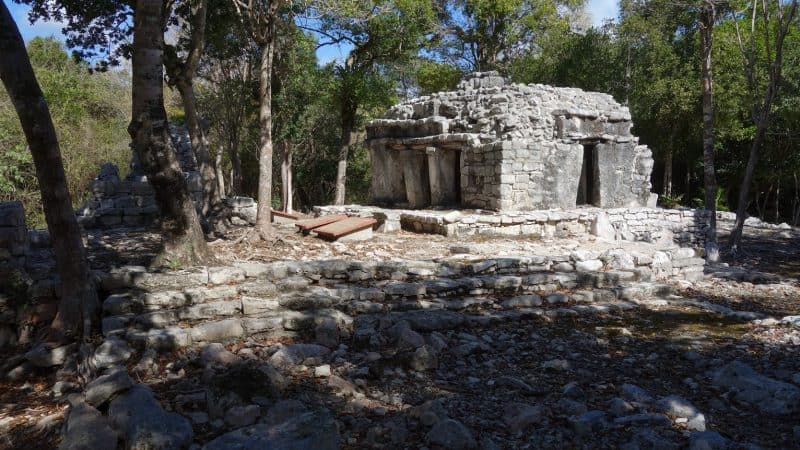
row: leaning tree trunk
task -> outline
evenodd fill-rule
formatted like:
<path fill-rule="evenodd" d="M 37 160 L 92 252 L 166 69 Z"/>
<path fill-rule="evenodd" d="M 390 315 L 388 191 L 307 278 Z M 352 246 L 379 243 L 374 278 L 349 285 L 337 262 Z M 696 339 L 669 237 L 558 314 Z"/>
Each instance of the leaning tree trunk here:
<path fill-rule="evenodd" d="M 715 17 L 714 4 L 708 1 L 701 14 L 702 74 L 703 146 L 705 208 L 709 214 L 709 225 L 706 235 L 706 257 L 708 261 L 715 262 L 719 260 L 719 249 L 717 241 L 716 206 L 716 195 L 717 189 L 714 162 L 714 126 L 712 60 L 713 32 Z"/>
<path fill-rule="evenodd" d="M 60 300 L 57 315 L 52 325 L 53 337 L 88 337 L 91 331 L 91 320 L 97 311 L 99 303 L 87 260 L 80 230 L 73 209 L 56 134 L 47 103 L 36 79 L 21 34 L 4 2 L 0 2 L 0 77 L 9 95 L 17 113 L 32 155 L 41 192 L 42 204 L 55 255 L 57 272 L 60 278 Z"/>
<path fill-rule="evenodd" d="M 128 128 L 134 149 L 153 188 L 160 212 L 164 249 L 153 264 L 194 264 L 211 259 L 211 254 L 206 244 L 195 207 L 189 194 L 188 187 L 173 150 L 168 130 L 168 123 L 163 101 L 163 32 L 165 20 L 164 2 L 160 0 L 137 0 L 134 21 L 134 33 L 132 63 L 132 120 Z"/>
<path fill-rule="evenodd" d="M 269 37 L 262 47 L 261 63 L 259 76 L 260 80 L 260 99 L 259 118 L 260 132 L 258 202 L 257 217 L 255 226 L 261 238 L 265 238 L 272 233 L 271 219 L 272 175 L 273 143 L 272 138 L 272 113 L 271 109 L 272 97 L 272 71 L 274 52 L 274 33 L 269 33 Z"/>
<path fill-rule="evenodd" d="M 200 175 L 203 193 L 202 213 L 207 214 L 210 210 L 212 206 L 220 201 L 221 195 L 218 191 L 216 184 L 216 175 L 208 148 L 209 144 L 204 130 L 200 122 L 196 98 L 193 89 L 193 83 L 183 80 L 176 84 L 182 99 L 191 145 L 197 161 Z"/>
<path fill-rule="evenodd" d="M 349 151 L 352 141 L 353 132 L 355 111 L 343 111 L 339 157 L 337 167 L 337 173 L 336 180 L 334 205 L 342 205 L 345 203 L 346 191 L 346 176 Z"/>
<path fill-rule="evenodd" d="M 663 192 L 666 197 L 672 198 L 673 184 L 673 151 L 671 145 L 666 152 L 664 164 L 663 183 Z"/>
<path fill-rule="evenodd" d="M 771 108 L 780 88 L 782 77 L 782 52 L 785 38 L 794 19 L 798 6 L 798 0 L 792 0 L 785 21 L 780 8 L 779 10 L 776 38 L 774 48 L 774 57 L 769 72 L 769 80 L 756 121 L 756 133 L 752 143 L 744 177 L 741 184 L 738 201 L 734 228 L 731 234 L 731 254 L 735 257 L 739 251 L 745 219 L 750 187 L 752 183 L 761 148 L 765 140 L 770 118 Z"/>

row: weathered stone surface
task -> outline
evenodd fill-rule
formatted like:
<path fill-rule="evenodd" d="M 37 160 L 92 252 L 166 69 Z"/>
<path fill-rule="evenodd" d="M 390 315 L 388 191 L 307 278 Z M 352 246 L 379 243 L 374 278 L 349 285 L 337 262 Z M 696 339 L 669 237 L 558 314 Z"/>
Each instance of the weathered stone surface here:
<path fill-rule="evenodd" d="M 325 410 L 299 412 L 288 417 L 284 416 L 295 411 L 284 411 L 279 414 L 267 412 L 268 422 L 254 425 L 236 430 L 223 435 L 204 445 L 202 450 L 260 450 L 264 449 L 283 450 L 338 450 L 340 446 L 340 435 L 333 417 Z"/>
<path fill-rule="evenodd" d="M 31 350 L 25 353 L 25 358 L 33 365 L 37 367 L 50 367 L 60 365 L 64 363 L 68 355 L 72 353 L 76 348 L 75 344 L 60 346 L 56 346 L 52 344 L 44 343 L 38 345 Z"/>
<path fill-rule="evenodd" d="M 436 423 L 426 436 L 428 443 L 449 450 L 467 450 L 476 448 L 477 444 L 470 430 L 460 422 L 452 419 L 446 419 Z"/>
<path fill-rule="evenodd" d="M 63 441 L 59 447 L 60 450 L 116 449 L 117 444 L 117 434 L 112 429 L 107 418 L 103 416 L 98 410 L 84 403 L 79 403 L 70 409 Z"/>
<path fill-rule="evenodd" d="M 800 411 L 800 388 L 793 385 L 764 376 L 756 372 L 749 366 L 739 361 L 733 361 L 715 372 L 712 382 L 717 388 L 730 391 L 733 399 L 741 403 L 749 405 L 766 414 L 777 415 L 788 415 Z"/>
<path fill-rule="evenodd" d="M 293 344 L 284 346 L 272 355 L 269 360 L 269 363 L 278 368 L 287 368 L 301 363 L 308 358 L 323 358 L 329 354 L 330 350 L 324 346 L 313 344 Z"/>
<path fill-rule="evenodd" d="M 111 399 L 112 397 L 129 389 L 135 384 L 124 368 L 113 368 L 88 384 L 85 392 L 86 402 L 91 405 L 95 406 L 99 406 Z"/>
<path fill-rule="evenodd" d="M 133 351 L 124 340 L 117 337 L 109 337 L 99 346 L 95 350 L 93 357 L 93 364 L 99 369 L 103 369 L 122 364 L 128 361 L 133 354 Z"/>
<path fill-rule="evenodd" d="M 240 337 L 245 333 L 240 319 L 225 319 L 214 322 L 206 322 L 196 326 L 191 329 L 191 336 L 193 341 L 204 341 L 209 342 L 222 341 L 228 339 Z"/>
<path fill-rule="evenodd" d="M 124 448 L 134 450 L 167 450 L 186 447 L 191 443 L 193 435 L 191 424 L 183 417 L 173 413 L 165 412 L 148 387 L 141 385 L 136 385 L 123 394 L 111 401 L 108 410 L 108 416 L 115 429 L 120 430 L 124 443 Z"/>

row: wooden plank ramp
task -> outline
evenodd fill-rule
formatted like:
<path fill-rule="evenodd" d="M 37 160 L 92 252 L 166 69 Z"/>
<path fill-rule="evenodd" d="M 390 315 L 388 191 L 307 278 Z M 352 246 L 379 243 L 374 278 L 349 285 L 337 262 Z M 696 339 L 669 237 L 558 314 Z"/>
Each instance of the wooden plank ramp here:
<path fill-rule="evenodd" d="M 322 216 L 312 219 L 301 220 L 294 224 L 301 232 L 307 233 L 314 229 L 336 222 L 349 218 L 344 214 L 337 214 L 335 215 L 330 215 Z"/>
<path fill-rule="evenodd" d="M 364 231 L 369 233 L 368 237 L 365 232 L 364 239 L 371 237 L 372 227 L 378 221 L 373 218 L 350 217 L 345 219 L 322 226 L 312 230 L 317 236 L 327 240 L 335 240 Z"/>
<path fill-rule="evenodd" d="M 283 224 L 288 223 L 293 223 L 300 219 L 301 215 L 293 213 L 289 213 L 272 209 L 271 212 L 271 221 L 275 223 Z"/>

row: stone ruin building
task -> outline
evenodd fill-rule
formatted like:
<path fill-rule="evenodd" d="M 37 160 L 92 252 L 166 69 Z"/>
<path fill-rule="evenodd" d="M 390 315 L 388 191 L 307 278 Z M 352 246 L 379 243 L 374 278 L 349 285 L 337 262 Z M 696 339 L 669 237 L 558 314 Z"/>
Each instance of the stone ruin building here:
<path fill-rule="evenodd" d="M 652 152 L 631 134 L 632 122 L 628 109 L 606 94 L 540 85 L 513 84 L 495 72 L 472 73 L 461 81 L 456 91 L 439 93 L 410 100 L 393 107 L 380 119 L 374 120 L 367 125 L 367 140 L 372 162 L 372 199 L 375 204 L 416 209 L 446 206 L 504 211 L 515 210 L 569 209 L 579 205 L 614 208 L 654 205 L 655 196 L 651 199 Z"/>

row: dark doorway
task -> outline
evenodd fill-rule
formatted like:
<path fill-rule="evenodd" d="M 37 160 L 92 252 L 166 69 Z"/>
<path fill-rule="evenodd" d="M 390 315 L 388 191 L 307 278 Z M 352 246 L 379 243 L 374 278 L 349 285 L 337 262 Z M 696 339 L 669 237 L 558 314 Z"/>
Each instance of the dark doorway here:
<path fill-rule="evenodd" d="M 597 184 L 597 153 L 595 144 L 587 144 L 583 146 L 583 153 L 581 173 L 579 181 L 577 196 L 576 201 L 576 205 L 597 205 L 599 199 L 597 197 L 598 193 Z"/>

